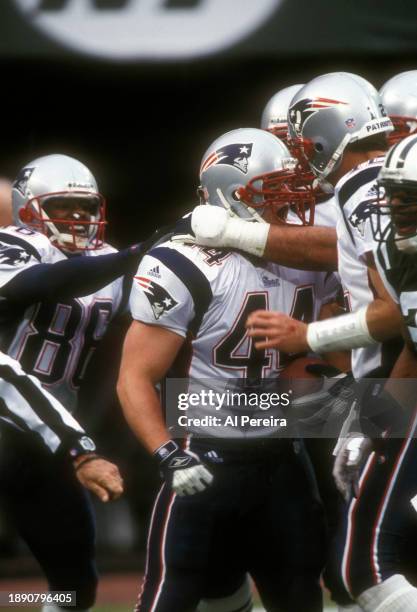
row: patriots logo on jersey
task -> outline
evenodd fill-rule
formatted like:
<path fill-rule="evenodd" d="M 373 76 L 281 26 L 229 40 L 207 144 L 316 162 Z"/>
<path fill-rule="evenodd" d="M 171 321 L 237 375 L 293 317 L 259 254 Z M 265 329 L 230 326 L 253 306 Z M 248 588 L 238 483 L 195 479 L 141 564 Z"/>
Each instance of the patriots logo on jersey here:
<path fill-rule="evenodd" d="M 20 170 L 12 187 L 17 190 L 25 197 L 26 192 L 27 184 L 32 174 L 35 169 L 33 166 L 29 168 L 24 168 Z"/>
<path fill-rule="evenodd" d="M 313 99 L 305 98 L 300 100 L 290 107 L 289 112 L 289 118 L 293 126 L 297 136 L 302 136 L 303 129 L 306 122 L 309 118 L 320 110 L 332 108 L 342 105 L 347 105 L 347 103 L 342 101 L 318 97 Z"/>
<path fill-rule="evenodd" d="M 247 172 L 249 159 L 252 152 L 253 143 L 238 143 L 227 145 L 211 153 L 203 162 L 200 171 L 200 176 L 212 166 L 217 165 L 228 165 L 236 168 L 246 175 Z"/>
<path fill-rule="evenodd" d="M 23 248 L 17 246 L 13 246 L 8 244 L 0 243 L 0 264 L 5 265 L 17 266 L 26 263 L 31 258 L 30 254 L 26 252 Z"/>
<path fill-rule="evenodd" d="M 351 215 L 349 217 L 349 221 L 351 225 L 357 229 L 362 236 L 364 235 L 364 224 L 366 220 L 372 213 L 372 206 L 369 205 L 374 201 L 373 200 L 369 201 L 365 201 L 358 205 Z"/>
<path fill-rule="evenodd" d="M 151 306 L 154 315 L 157 320 L 164 314 L 174 308 L 178 303 L 164 288 L 155 282 L 148 278 L 139 276 L 136 276 L 135 278 L 143 290 Z"/>

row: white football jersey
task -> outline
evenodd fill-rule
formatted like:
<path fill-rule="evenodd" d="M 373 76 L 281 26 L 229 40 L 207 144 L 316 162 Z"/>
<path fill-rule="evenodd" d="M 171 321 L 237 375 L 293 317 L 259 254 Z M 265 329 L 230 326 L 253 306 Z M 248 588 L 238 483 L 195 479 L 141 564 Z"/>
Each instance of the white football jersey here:
<path fill-rule="evenodd" d="M 335 195 L 338 212 L 338 219 L 336 227 L 338 242 L 338 268 L 342 283 L 348 295 L 349 304 L 352 311 L 356 311 L 361 307 L 366 306 L 374 300 L 374 295 L 369 282 L 366 260 L 366 253 L 373 251 L 373 241 L 372 236 L 367 229 L 367 206 L 376 198 L 376 180 L 384 158 L 379 157 L 359 165 L 341 179 L 337 184 Z M 352 370 L 355 378 L 361 378 L 374 369 L 382 365 L 385 354 L 383 344 L 377 344 L 364 348 L 360 348 L 352 350 Z M 395 358 L 393 354 L 389 357 Z"/>
<path fill-rule="evenodd" d="M 184 337 L 192 337 L 192 354 L 187 375 L 194 378 L 264 378 L 275 377 L 286 363 L 285 356 L 274 350 L 267 350 L 263 355 L 256 351 L 246 334 L 245 323 L 249 314 L 258 309 L 281 311 L 306 322 L 315 321 L 323 304 L 334 300 L 340 286 L 333 274 L 300 271 L 246 257 L 236 252 L 166 242 L 154 249 L 143 258 L 134 280 L 130 301 L 131 312 L 134 319 L 153 325 L 165 327 Z"/>
<path fill-rule="evenodd" d="M 27 373 L 36 376 L 40 381 L 68 410 L 73 411 L 76 406 L 78 388 L 97 345 L 104 334 L 110 321 L 118 312 L 123 302 L 123 278 L 120 277 L 95 293 L 84 297 L 70 299 L 58 302 L 44 301 L 20 310 L 6 299 L 0 297 L 0 348 L 19 362 Z M 66 259 L 66 255 L 51 244 L 47 237 L 28 228 L 10 226 L 0 230 L 0 288 L 21 272 L 40 263 L 52 263 Z M 80 256 L 92 257 L 115 252 L 112 246 L 104 245 L 101 249 L 94 251 L 87 251 Z"/>

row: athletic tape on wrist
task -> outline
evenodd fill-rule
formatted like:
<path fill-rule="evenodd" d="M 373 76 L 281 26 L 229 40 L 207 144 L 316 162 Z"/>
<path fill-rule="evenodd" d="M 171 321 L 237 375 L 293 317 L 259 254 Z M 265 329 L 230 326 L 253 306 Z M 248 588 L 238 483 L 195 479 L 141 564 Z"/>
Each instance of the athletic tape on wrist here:
<path fill-rule="evenodd" d="M 239 219 L 230 219 L 226 230 L 227 240 L 230 246 L 259 257 L 263 256 L 265 249 L 270 225 L 266 223 L 250 222 Z"/>
<path fill-rule="evenodd" d="M 367 325 L 366 318 L 367 307 L 363 307 L 355 313 L 351 313 L 344 315 L 309 324 L 307 330 L 307 341 L 311 349 L 315 352 L 327 352 L 337 350 L 343 350 L 368 346 L 378 343 L 371 336 Z"/>

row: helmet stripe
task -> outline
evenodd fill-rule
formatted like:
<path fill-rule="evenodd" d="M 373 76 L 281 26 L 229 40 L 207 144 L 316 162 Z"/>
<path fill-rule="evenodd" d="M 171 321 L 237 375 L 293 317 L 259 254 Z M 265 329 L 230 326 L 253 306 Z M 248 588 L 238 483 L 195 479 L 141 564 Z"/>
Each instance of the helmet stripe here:
<path fill-rule="evenodd" d="M 389 167 L 391 163 L 393 157 L 395 153 L 396 147 L 392 147 L 390 151 L 388 153 L 385 162 L 385 167 Z"/>
<path fill-rule="evenodd" d="M 407 154 L 410 150 L 417 142 L 417 135 L 413 138 L 411 138 L 401 152 L 398 159 L 396 168 L 399 169 L 404 167 L 405 159 Z"/>

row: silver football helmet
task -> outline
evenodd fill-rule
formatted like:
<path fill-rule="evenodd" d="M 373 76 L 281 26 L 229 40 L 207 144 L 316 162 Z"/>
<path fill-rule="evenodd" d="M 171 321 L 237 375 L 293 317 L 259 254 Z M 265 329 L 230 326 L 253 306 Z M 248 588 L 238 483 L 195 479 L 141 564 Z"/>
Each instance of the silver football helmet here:
<path fill-rule="evenodd" d="M 413 134 L 399 142 L 390 150 L 385 159 L 377 180 L 379 188 L 378 192 L 377 205 L 372 207 L 371 226 L 376 240 L 380 242 L 386 242 L 391 234 L 399 250 L 411 253 L 417 252 L 417 134 Z M 388 224 L 385 220 L 388 214 L 390 218 Z"/>
<path fill-rule="evenodd" d="M 381 99 L 387 113 L 390 117 L 393 123 L 395 131 L 389 135 L 389 140 L 390 144 L 394 144 L 409 135 L 417 131 L 417 70 L 413 70 L 400 73 L 387 81 L 382 87 L 380 91 Z"/>
<path fill-rule="evenodd" d="M 65 155 L 55 154 L 36 159 L 22 168 L 13 184 L 12 195 L 13 220 L 16 225 L 26 225 L 48 236 L 51 242 L 60 249 L 73 252 L 98 249 L 104 242 L 105 216 L 105 199 L 99 192 L 95 178 L 87 167 L 75 159 Z"/>
<path fill-rule="evenodd" d="M 298 84 L 283 88 L 273 95 L 266 105 L 262 114 L 261 121 L 261 128 L 269 131 L 285 142 L 287 141 L 288 133 L 288 123 L 287 119 L 288 109 L 291 101 L 295 95 L 304 85 L 302 84 Z"/>
<path fill-rule="evenodd" d="M 347 145 L 379 133 L 384 133 L 393 129 L 392 122 L 387 116 L 377 91 L 371 84 L 361 77 L 343 72 L 336 72 L 317 77 L 304 86 L 295 96 L 291 102 L 288 114 L 289 131 L 290 137 L 299 155 L 307 159 L 314 173 L 322 180 L 337 169 Z"/>
<path fill-rule="evenodd" d="M 216 139 L 207 150 L 203 157 L 200 170 L 201 185 L 199 191 L 201 202 L 224 207 L 232 214 L 249 221 L 262 221 L 262 217 L 267 207 L 274 207 L 278 220 L 284 221 L 290 205 L 304 223 L 306 218 L 305 211 L 314 209 L 314 197 L 311 185 L 311 174 L 306 178 L 286 146 L 271 133 L 255 128 L 241 128 L 229 132 Z M 312 224 L 315 215 L 310 214 Z"/>

